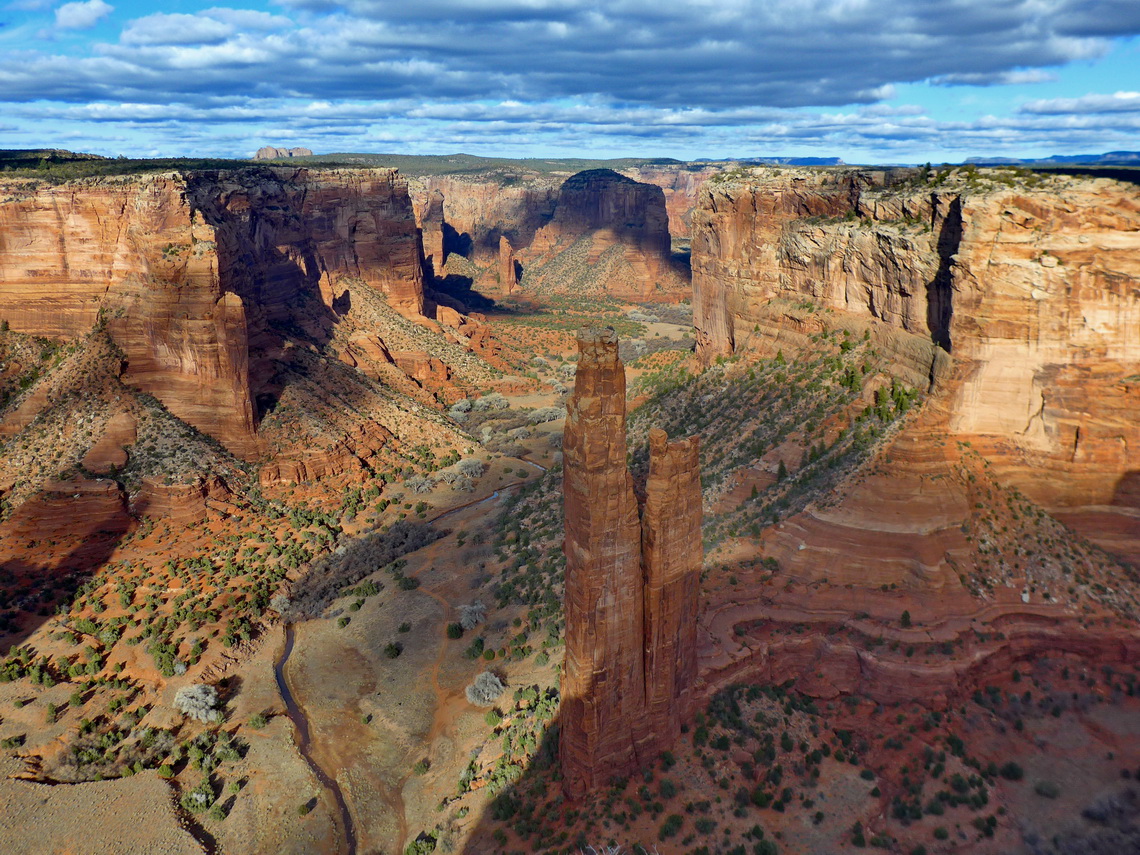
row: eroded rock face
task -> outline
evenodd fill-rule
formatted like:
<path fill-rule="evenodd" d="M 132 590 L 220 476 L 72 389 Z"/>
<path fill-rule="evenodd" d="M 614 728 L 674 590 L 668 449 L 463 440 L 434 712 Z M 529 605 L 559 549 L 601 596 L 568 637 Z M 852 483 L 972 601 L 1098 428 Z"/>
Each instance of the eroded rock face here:
<path fill-rule="evenodd" d="M 622 174 L 640 182 L 656 185 L 663 190 L 668 217 L 669 231 L 673 237 L 690 237 L 692 215 L 697 206 L 701 188 L 706 181 L 723 170 L 723 166 L 697 166 L 689 164 L 674 166 L 644 166 L 621 170 Z"/>
<path fill-rule="evenodd" d="M 29 189 L 15 184 L 0 207 L 0 315 L 15 331 L 53 337 L 82 336 L 101 318 L 126 357 L 125 380 L 158 398 L 175 414 L 246 458 L 258 454 L 255 401 L 260 390 L 276 370 L 272 362 L 282 340 L 280 329 L 299 330 L 316 341 L 326 340 L 339 312 L 344 279 L 360 280 L 385 294 L 390 304 L 407 317 L 420 318 L 424 305 L 420 242 L 406 186 L 393 170 L 333 170 L 317 174 L 287 168 L 251 168 L 246 170 L 145 176 L 137 179 Z"/>
<path fill-rule="evenodd" d="M 1014 484 L 1049 507 L 1112 503 L 1119 483 L 1138 468 L 1140 386 L 1132 380 L 1140 367 L 1140 206 L 1134 186 L 1105 179 L 1041 178 L 1029 181 L 952 180 L 933 187 L 877 189 L 871 177 L 857 173 L 756 170 L 744 179 L 709 182 L 693 222 L 694 312 L 699 351 L 706 362 L 748 346 L 753 332 L 767 330 L 782 300 L 842 310 L 927 339 L 954 357 L 938 395 L 951 433 L 972 439 Z"/>
<path fill-rule="evenodd" d="M 518 283 L 518 269 L 513 248 L 507 236 L 501 235 L 499 243 L 499 284 L 506 295 L 513 293 Z"/>
<path fill-rule="evenodd" d="M 524 263 L 537 269 L 534 276 L 537 286 L 550 279 L 552 288 L 580 290 L 583 284 L 568 285 L 564 262 L 558 259 L 580 242 L 586 242 L 585 258 L 581 260 L 587 271 L 596 271 L 600 279 L 592 287 L 618 297 L 637 300 L 666 298 L 687 290 L 683 281 L 670 267 L 671 242 L 664 194 L 660 187 L 635 181 L 609 169 L 586 170 L 567 179 L 561 186 L 551 221 L 537 232 L 531 244 L 522 255 Z"/>
<path fill-rule="evenodd" d="M 462 255 L 481 267 L 492 266 L 498 258 L 500 236 L 506 236 L 514 248 L 530 245 L 535 233 L 552 218 L 561 180 L 550 176 L 509 174 L 481 176 L 431 176 L 410 179 L 411 190 L 418 206 L 423 206 L 438 191 L 445 197 L 444 216 L 447 226 L 448 251 Z"/>
<path fill-rule="evenodd" d="M 659 750 L 673 743 L 680 734 L 680 727 L 690 711 L 692 687 L 696 677 L 696 635 L 700 571 L 702 563 L 702 502 L 699 459 L 699 438 L 695 436 L 670 443 L 664 430 L 650 429 L 650 466 L 642 518 L 642 559 L 644 571 L 645 626 L 644 653 L 647 717 L 653 724 L 651 734 Z"/>
<path fill-rule="evenodd" d="M 424 258 L 436 270 L 441 270 L 445 262 L 444 235 L 444 210 L 445 196 L 438 188 L 416 204 L 416 219 L 422 234 Z"/>
<path fill-rule="evenodd" d="M 577 798 L 649 762 L 676 739 L 682 719 L 688 714 L 689 694 L 695 670 L 696 593 L 701 563 L 699 475 L 696 438 L 670 444 L 661 430 L 653 434 L 644 521 L 640 521 L 632 480 L 626 461 L 625 376 L 613 330 L 588 330 L 579 335 L 580 357 L 564 435 L 566 655 L 562 680 L 561 760 L 565 790 Z"/>
<path fill-rule="evenodd" d="M 644 604 L 641 580 L 641 532 L 632 478 L 626 464 L 625 373 L 617 352 L 617 336 L 612 330 L 579 336 L 580 355 L 574 390 L 569 404 L 564 436 L 565 570 L 566 652 L 562 683 L 561 763 L 568 792 L 578 796 L 604 783 L 610 777 L 639 764 L 635 746 L 640 740 L 645 687 L 642 657 Z"/>

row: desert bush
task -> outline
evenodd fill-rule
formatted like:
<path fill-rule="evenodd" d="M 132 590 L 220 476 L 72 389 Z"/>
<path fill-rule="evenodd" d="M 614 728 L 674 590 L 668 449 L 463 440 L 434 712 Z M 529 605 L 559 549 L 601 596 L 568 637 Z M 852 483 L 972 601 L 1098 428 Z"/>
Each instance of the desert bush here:
<path fill-rule="evenodd" d="M 472 405 L 472 409 L 477 412 L 488 410 L 496 410 L 507 409 L 509 406 L 509 402 L 502 394 L 496 393 L 492 393 L 476 399 Z"/>
<path fill-rule="evenodd" d="M 179 689 L 174 698 L 174 707 L 185 715 L 205 723 L 211 723 L 219 721 L 221 717 L 220 711 L 216 708 L 218 699 L 217 690 L 212 686 L 205 684 L 190 684 Z"/>
<path fill-rule="evenodd" d="M 477 676 L 472 684 L 466 688 L 466 698 L 473 704 L 479 706 L 490 706 L 504 693 L 505 687 L 497 675 L 489 671 L 485 671 Z"/>
<path fill-rule="evenodd" d="M 635 310 L 630 312 L 626 315 L 630 320 L 639 323 L 658 323 L 659 317 Z"/>
<path fill-rule="evenodd" d="M 472 409 L 472 403 L 468 398 L 463 398 L 452 405 L 450 409 L 451 413 L 469 413 Z"/>
<path fill-rule="evenodd" d="M 566 417 L 566 410 L 561 407 L 553 407 L 548 407 L 538 408 L 529 414 L 529 421 L 533 424 L 538 424 L 552 421 Z"/>
<path fill-rule="evenodd" d="M 1038 781 L 1034 787 L 1034 792 L 1038 795 L 1045 798 L 1054 799 L 1060 795 L 1060 788 L 1055 782 L 1049 781 Z"/>
<path fill-rule="evenodd" d="M 435 485 L 435 481 L 431 478 L 421 475 L 417 475 L 407 479 L 404 483 L 410 492 L 414 494 L 425 494 L 430 492 Z"/>
<path fill-rule="evenodd" d="M 465 631 L 473 629 L 480 623 L 484 621 L 486 614 L 486 606 L 480 601 L 476 601 L 468 605 L 459 606 L 460 624 Z"/>
<path fill-rule="evenodd" d="M 462 460 L 457 464 L 456 469 L 461 476 L 473 478 L 477 478 L 483 475 L 486 470 L 486 464 L 482 461 L 475 458 L 467 458 Z"/>

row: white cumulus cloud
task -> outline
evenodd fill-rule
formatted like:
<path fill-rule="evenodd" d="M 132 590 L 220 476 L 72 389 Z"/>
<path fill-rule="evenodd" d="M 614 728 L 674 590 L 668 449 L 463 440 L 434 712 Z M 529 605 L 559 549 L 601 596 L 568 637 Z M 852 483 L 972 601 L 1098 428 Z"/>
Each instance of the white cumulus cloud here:
<path fill-rule="evenodd" d="M 59 7 L 55 12 L 56 26 L 62 29 L 87 29 L 93 26 L 113 11 L 114 7 L 101 0 L 85 0 L 85 2 L 70 2 Z"/>

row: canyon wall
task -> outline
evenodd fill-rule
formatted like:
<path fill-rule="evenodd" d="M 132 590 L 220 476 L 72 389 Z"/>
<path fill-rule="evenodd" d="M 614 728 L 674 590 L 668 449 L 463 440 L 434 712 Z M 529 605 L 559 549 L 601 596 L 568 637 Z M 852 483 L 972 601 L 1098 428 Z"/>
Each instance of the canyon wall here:
<path fill-rule="evenodd" d="M 629 774 L 654 759 L 676 739 L 688 710 L 696 663 L 695 641 L 697 598 L 701 560 L 701 503 L 696 438 L 669 443 L 663 431 L 654 431 L 651 443 L 651 468 L 642 520 L 626 460 L 625 376 L 613 330 L 589 330 L 579 334 L 580 357 L 565 428 L 564 449 L 566 653 L 562 681 L 561 764 L 565 791 L 575 799 L 606 785 L 612 777 Z"/>
<path fill-rule="evenodd" d="M 671 245 L 664 193 L 658 186 L 640 183 L 608 169 L 594 169 L 571 176 L 561 186 L 551 221 L 537 231 L 530 245 L 518 253 L 527 274 L 526 284 L 537 289 L 579 294 L 604 293 L 625 300 L 683 299 L 687 296 L 688 282 L 671 264 Z"/>
<path fill-rule="evenodd" d="M 473 276 L 475 288 L 496 296 L 508 296 L 520 279 L 514 263 L 517 259 L 531 286 L 546 290 L 606 292 L 627 300 L 688 298 L 687 273 L 671 260 L 671 235 L 687 237 L 701 185 L 724 167 L 680 165 L 634 167 L 620 170 L 598 169 L 575 174 L 491 170 L 484 174 L 425 176 L 411 179 L 410 186 L 425 235 L 425 252 L 430 255 L 426 213 L 437 193 L 444 195 L 444 250 L 463 257 L 477 268 Z M 434 272 L 473 275 L 469 266 L 460 265 L 449 271 L 436 262 Z M 503 252 L 504 239 L 512 254 Z"/>
<path fill-rule="evenodd" d="M 692 216 L 697 206 L 701 189 L 705 182 L 725 169 L 724 165 L 708 166 L 698 166 L 694 164 L 676 164 L 678 165 L 644 166 L 617 170 L 622 174 L 636 181 L 659 186 L 664 194 L 670 234 L 674 237 L 688 238 L 691 234 Z"/>
<path fill-rule="evenodd" d="M 870 176 L 856 171 L 755 170 L 732 174 L 706 184 L 693 225 L 694 312 L 699 351 L 705 362 L 748 347 L 752 331 L 769 331 L 786 306 L 805 301 L 924 338 L 953 355 L 953 367 L 939 386 L 937 404 L 945 409 L 947 431 L 979 442 L 1012 482 L 1046 505 L 1108 505 L 1129 473 L 1140 468 L 1140 423 L 1135 417 L 1140 394 L 1140 292 L 1140 206 L 1134 186 L 1105 179 L 1030 176 L 962 170 L 940 182 L 881 187 Z"/>
<path fill-rule="evenodd" d="M 344 299 L 345 279 L 362 282 L 385 294 L 391 306 L 407 317 L 420 317 L 424 304 L 420 241 L 406 185 L 393 170 L 334 170 L 318 173 L 289 168 L 252 168 L 235 171 L 156 175 L 42 187 L 17 183 L 4 189 L 5 201 L 0 204 L 0 316 L 17 332 L 60 338 L 82 335 L 102 320 L 126 356 L 126 380 L 161 400 L 175 414 L 246 458 L 257 454 L 255 405 L 258 393 L 274 373 L 273 359 L 282 342 L 282 330 L 294 329 L 319 342 L 326 340 Z"/>
<path fill-rule="evenodd" d="M 492 173 L 478 176 L 444 175 L 409 178 L 409 185 L 418 207 L 424 206 L 427 200 L 438 192 L 444 196 L 445 248 L 447 252 L 462 255 L 481 267 L 497 262 L 501 236 L 506 236 L 513 247 L 529 246 L 537 231 L 552 218 L 561 178 L 537 174 Z M 436 266 L 438 272 L 443 263 Z"/>

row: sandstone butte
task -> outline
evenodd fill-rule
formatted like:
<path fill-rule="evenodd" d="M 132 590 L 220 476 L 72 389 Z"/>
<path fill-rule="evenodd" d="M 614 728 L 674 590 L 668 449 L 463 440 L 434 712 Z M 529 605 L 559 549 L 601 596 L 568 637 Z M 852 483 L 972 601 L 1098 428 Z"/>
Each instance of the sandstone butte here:
<path fill-rule="evenodd" d="M 82 335 L 102 321 L 126 357 L 126 381 L 160 399 L 170 411 L 243 457 L 257 456 L 256 407 L 258 392 L 274 372 L 273 357 L 282 345 L 278 328 L 292 325 L 321 342 L 343 306 L 346 280 L 363 283 L 384 294 L 392 307 L 407 317 L 422 321 L 425 302 L 420 238 L 405 182 L 391 169 L 331 170 L 318 173 L 286 167 L 256 167 L 234 171 L 169 174 L 28 189 L 17 186 L 0 207 L 0 314 L 16 332 L 58 338 Z"/>
<path fill-rule="evenodd" d="M 899 344 L 897 355 L 917 381 L 931 384 L 944 435 L 973 442 L 1009 482 L 1049 509 L 1131 503 L 1129 488 L 1140 468 L 1140 383 L 1140 201 L 1134 185 L 1109 180 L 1042 176 L 1004 183 L 968 174 L 936 184 L 884 186 L 883 173 L 756 169 L 708 181 L 693 219 L 694 320 L 700 357 L 707 363 L 730 353 L 791 347 L 812 322 L 796 305 L 835 310 L 865 319 Z"/>
<path fill-rule="evenodd" d="M 614 330 L 583 330 L 578 337 L 580 356 L 565 428 L 564 449 L 566 655 L 562 681 L 560 752 L 564 788 L 570 797 L 579 798 L 645 765 L 674 742 L 689 711 L 696 670 L 696 620 L 701 562 L 701 500 L 697 437 L 670 443 L 662 430 L 650 434 L 650 469 L 641 516 L 626 460 L 625 377 Z"/>

